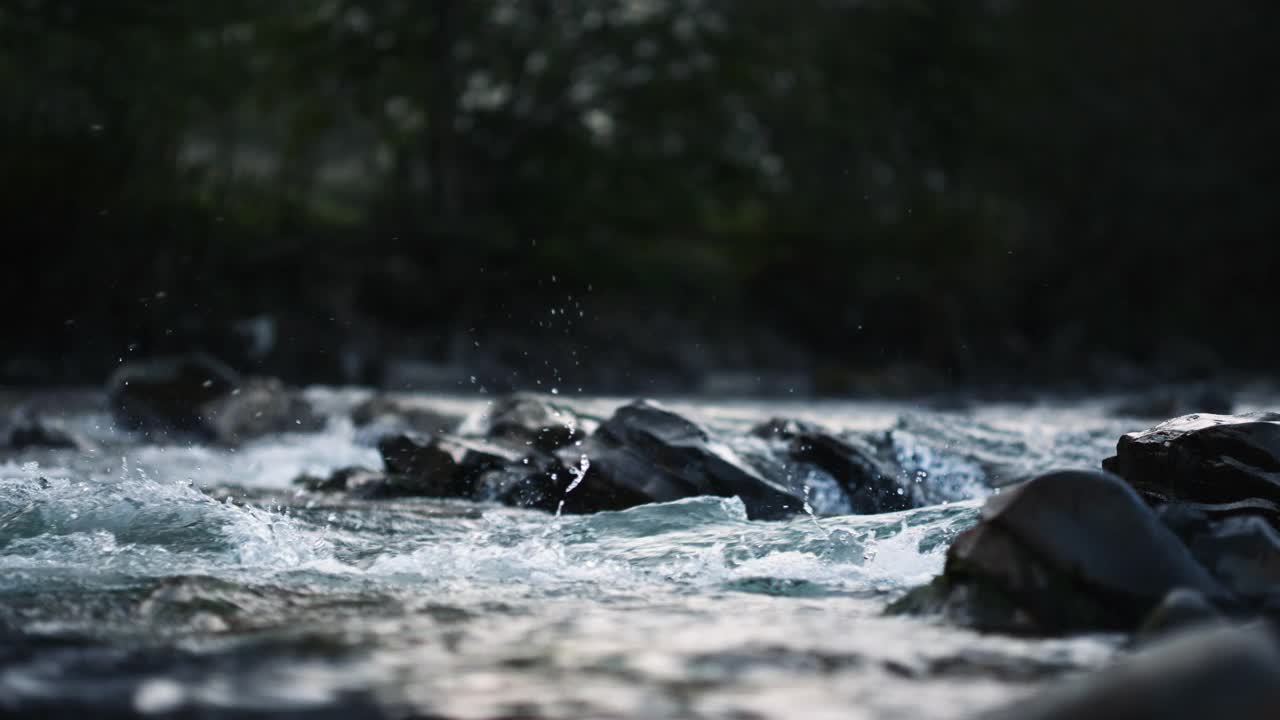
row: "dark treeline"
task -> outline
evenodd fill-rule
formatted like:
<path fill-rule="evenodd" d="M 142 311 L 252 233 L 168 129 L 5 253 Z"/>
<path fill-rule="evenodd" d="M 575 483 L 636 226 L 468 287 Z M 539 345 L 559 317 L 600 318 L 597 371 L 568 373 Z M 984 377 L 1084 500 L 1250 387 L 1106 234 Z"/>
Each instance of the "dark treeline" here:
<path fill-rule="evenodd" d="M 1279 257 L 1276 136 L 1280 99 L 1265 68 L 1277 66 L 1275 3 L 844 0 L 309 0 L 196 2 L 17 0 L 0 5 L 0 226 L 12 257 L 0 293 L 9 315 L 0 381 L 97 381 L 125 356 L 196 347 L 299 380 L 393 382 L 392 362 L 413 358 L 479 375 L 494 387 L 555 380 L 599 390 L 698 388 L 707 370 L 778 373 L 820 390 L 849 391 L 889 367 L 912 383 L 1125 379 L 1124 367 L 1181 375 L 1224 368 L 1268 371 L 1280 341 L 1268 328 Z"/>

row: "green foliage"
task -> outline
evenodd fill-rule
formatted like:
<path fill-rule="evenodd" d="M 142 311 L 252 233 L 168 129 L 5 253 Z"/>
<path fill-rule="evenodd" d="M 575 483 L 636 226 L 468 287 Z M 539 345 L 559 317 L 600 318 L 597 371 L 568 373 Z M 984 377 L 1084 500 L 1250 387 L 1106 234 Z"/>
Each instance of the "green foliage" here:
<path fill-rule="evenodd" d="M 432 287 L 394 295 L 412 317 L 440 317 L 439 302 L 484 303 L 491 293 L 533 293 L 551 272 L 575 287 L 606 287 L 622 302 L 679 295 L 677 304 L 772 325 L 805 344 L 858 363 L 848 338 L 936 365 L 978 372 L 977 347 L 1009 355 L 1160 292 L 1172 281 L 1262 292 L 1278 253 L 1248 264 L 1192 251 L 1209 240 L 1251 242 L 1277 227 L 1268 156 L 1278 103 L 1255 76 L 1275 52 L 1270 7 L 1235 2 L 1219 8 L 1149 2 L 1060 4 L 981 0 L 817 0 L 793 4 L 761 0 L 313 0 L 194 2 L 25 0 L 0 7 L 0 58 L 3 214 L 12 229 L 48 239 L 36 252 L 42 278 L 10 284 L 11 298 L 53 286 L 88 286 L 118 298 L 179 283 L 231 316 L 271 302 L 271 291 L 226 292 L 227 277 L 256 278 L 256 264 L 295 257 L 293 272 L 360 284 L 408 263 Z M 1152 334 L 1201 335 L 1216 341 L 1243 331 L 1191 300 L 1129 310 Z M 1112 343 L 1140 355 L 1128 322 L 1089 322 L 1082 342 Z"/>

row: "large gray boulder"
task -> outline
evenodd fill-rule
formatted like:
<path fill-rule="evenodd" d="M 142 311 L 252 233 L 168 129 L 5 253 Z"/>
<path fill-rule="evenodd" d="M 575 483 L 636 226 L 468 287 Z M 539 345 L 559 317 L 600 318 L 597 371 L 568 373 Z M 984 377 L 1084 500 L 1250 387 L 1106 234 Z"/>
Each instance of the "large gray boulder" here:
<path fill-rule="evenodd" d="M 1174 588 L 1191 588 L 1216 603 L 1232 604 L 1231 596 L 1193 557 L 1183 544 L 1121 479 L 1103 472 L 1062 471 L 1046 474 L 992 497 L 983 508 L 979 524 L 958 536 L 949 551 L 943 577 L 927 590 L 909 599 L 901 609 L 940 609 L 965 622 L 987 629 L 1042 634 L 1100 630 L 1131 630 Z"/>

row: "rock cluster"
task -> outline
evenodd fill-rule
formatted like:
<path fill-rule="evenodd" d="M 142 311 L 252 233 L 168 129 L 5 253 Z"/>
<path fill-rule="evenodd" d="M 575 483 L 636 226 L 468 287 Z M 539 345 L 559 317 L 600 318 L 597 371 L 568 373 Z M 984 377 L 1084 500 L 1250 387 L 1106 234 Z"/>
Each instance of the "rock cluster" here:
<path fill-rule="evenodd" d="M 1266 413 L 1235 416 L 1189 415 L 1122 437 L 1104 472 L 1074 471 L 1048 473 L 989 499 L 976 526 L 961 534 L 949 549 L 944 573 L 930 585 L 905 596 L 895 608 L 904 611 L 935 610 L 979 629 L 1038 634 L 1104 630 L 1128 631 L 1180 624 L 1186 616 L 1280 616 L 1280 431 L 1280 415 Z"/>
<path fill-rule="evenodd" d="M 365 496 L 417 496 L 473 499 L 555 511 L 586 513 L 705 495 L 741 497 L 752 518 L 774 519 L 805 511 L 807 479 L 818 473 L 831 480 L 831 491 L 841 499 L 834 507 L 861 512 L 879 512 L 912 507 L 907 477 L 871 443 L 796 421 L 769 421 L 743 437 L 722 435 L 653 401 L 636 401 L 621 407 L 604 420 L 583 416 L 542 396 L 516 395 L 496 401 L 486 414 L 455 432 L 393 432 L 377 441 L 384 466 L 379 480 L 351 488 L 345 476 L 368 477 L 348 469 L 326 479 L 304 478 L 299 481 L 316 490 L 349 490 Z"/>
<path fill-rule="evenodd" d="M 1048 473 L 989 499 L 976 525 L 958 536 L 949 549 L 943 574 L 890 607 L 895 612 L 939 612 L 953 620 L 982 630 L 1040 635 L 1100 631 L 1132 632 L 1138 651 L 1105 672 L 1078 678 L 989 715 L 992 720 L 1019 718 L 1035 720 L 1234 717 L 1256 719 L 1280 717 L 1280 639 L 1275 622 L 1280 611 L 1280 414 L 1260 413 L 1234 416 L 1197 414 L 1177 418 L 1121 438 L 1114 456 L 1104 461 L 1105 472 L 1069 471 Z"/>

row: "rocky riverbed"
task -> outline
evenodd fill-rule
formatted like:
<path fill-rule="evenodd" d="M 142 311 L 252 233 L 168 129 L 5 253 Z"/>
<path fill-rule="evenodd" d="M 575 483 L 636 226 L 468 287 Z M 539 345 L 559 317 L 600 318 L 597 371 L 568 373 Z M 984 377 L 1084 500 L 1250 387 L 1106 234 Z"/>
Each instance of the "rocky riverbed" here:
<path fill-rule="evenodd" d="M 659 400 L 541 395 L 441 397 L 285 386 L 274 380 L 243 378 L 205 357 L 124 367 L 106 391 L 6 393 L 0 452 L 0 711 L 46 717 L 778 717 L 904 718 L 1033 717 L 1275 717 L 1280 661 L 1271 620 L 1280 608 L 1280 416 L 1253 413 L 1267 403 L 1246 397 L 1234 415 L 1192 414 L 1160 423 L 1114 412 L 1134 403 L 1113 398 L 978 405 L 948 411 L 910 403 Z"/>

